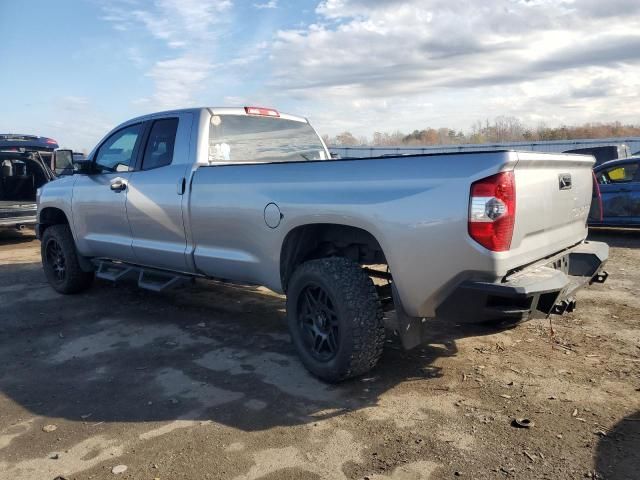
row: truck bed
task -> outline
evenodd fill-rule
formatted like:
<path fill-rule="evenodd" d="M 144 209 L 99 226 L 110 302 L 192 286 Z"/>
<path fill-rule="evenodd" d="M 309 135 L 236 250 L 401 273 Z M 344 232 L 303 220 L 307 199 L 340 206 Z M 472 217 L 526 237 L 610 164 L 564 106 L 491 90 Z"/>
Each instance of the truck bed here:
<path fill-rule="evenodd" d="M 587 237 L 586 218 L 591 200 L 593 158 L 588 156 L 501 151 L 463 154 L 407 156 L 308 162 L 212 166 L 197 168 L 192 181 L 189 225 L 194 244 L 193 255 L 196 267 L 205 274 L 265 285 L 281 292 L 279 251 L 288 232 L 306 223 L 345 224 L 370 232 L 381 246 L 407 311 L 411 316 L 433 316 L 436 307 L 457 284 L 469 278 L 492 282 L 499 281 L 510 272 L 575 245 Z M 515 171 L 516 217 L 510 251 L 491 252 L 473 241 L 468 235 L 469 189 L 472 182 L 506 170 Z M 265 226 L 265 207 L 272 203 L 283 216 L 277 228 Z M 570 190 L 560 190 L 559 177 L 566 174 L 574 180 Z M 257 235 L 256 225 L 263 226 Z"/>

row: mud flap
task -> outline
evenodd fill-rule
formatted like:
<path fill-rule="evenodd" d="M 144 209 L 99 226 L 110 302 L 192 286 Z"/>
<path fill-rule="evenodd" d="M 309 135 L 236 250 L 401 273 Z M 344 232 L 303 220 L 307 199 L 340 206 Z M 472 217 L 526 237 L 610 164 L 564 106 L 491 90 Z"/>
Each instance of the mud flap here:
<path fill-rule="evenodd" d="M 86 257 L 82 256 L 79 252 L 76 251 L 76 254 L 80 268 L 82 271 L 88 273 L 95 272 L 96 269 L 94 264 Z"/>
<path fill-rule="evenodd" d="M 388 326 L 397 332 L 401 340 L 404 349 L 409 350 L 418 346 L 426 341 L 427 337 L 427 322 L 426 318 L 408 316 L 402 307 L 402 303 L 394 285 L 392 290 L 395 312 L 395 320 Z"/>

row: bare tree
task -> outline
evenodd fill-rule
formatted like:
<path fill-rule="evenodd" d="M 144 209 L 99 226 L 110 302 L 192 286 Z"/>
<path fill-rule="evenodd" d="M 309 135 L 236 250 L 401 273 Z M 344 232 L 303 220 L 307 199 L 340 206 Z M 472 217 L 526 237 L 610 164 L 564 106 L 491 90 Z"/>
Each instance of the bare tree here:
<path fill-rule="evenodd" d="M 358 140 L 350 132 L 346 131 L 339 134 L 335 137 L 335 141 L 336 145 L 345 146 L 351 146 L 358 145 Z"/>
<path fill-rule="evenodd" d="M 348 131 L 342 133 L 333 138 L 323 134 L 323 138 L 328 145 L 345 146 L 363 145 L 386 146 L 417 145 L 437 145 L 494 143 L 520 141 L 539 141 L 636 136 L 640 136 L 640 125 L 625 125 L 617 121 L 606 123 L 587 123 L 577 126 L 569 126 L 549 127 L 542 122 L 533 128 L 526 127 L 518 118 L 510 116 L 499 116 L 492 120 L 476 121 L 472 124 L 469 132 L 457 131 L 448 127 L 434 128 L 429 127 L 406 134 L 396 131 L 392 133 L 375 131 L 370 141 L 366 136 L 356 137 Z"/>

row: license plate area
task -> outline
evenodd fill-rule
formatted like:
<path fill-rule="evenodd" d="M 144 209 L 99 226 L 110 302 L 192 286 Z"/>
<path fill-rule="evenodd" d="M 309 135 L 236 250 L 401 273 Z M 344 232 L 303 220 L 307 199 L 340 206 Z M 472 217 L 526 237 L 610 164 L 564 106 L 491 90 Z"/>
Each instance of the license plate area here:
<path fill-rule="evenodd" d="M 546 265 L 557 270 L 561 271 L 566 274 L 569 274 L 570 268 L 570 255 L 565 255 L 561 257 L 554 260 Z"/>

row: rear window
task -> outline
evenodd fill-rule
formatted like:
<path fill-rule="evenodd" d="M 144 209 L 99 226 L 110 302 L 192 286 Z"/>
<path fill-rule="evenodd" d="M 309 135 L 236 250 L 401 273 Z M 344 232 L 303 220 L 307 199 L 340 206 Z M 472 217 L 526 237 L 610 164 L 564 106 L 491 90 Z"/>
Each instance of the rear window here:
<path fill-rule="evenodd" d="M 142 170 L 147 170 L 164 166 L 171 164 L 173 157 L 175 140 L 178 124 L 178 118 L 168 118 L 154 121 L 147 143 L 142 165 Z"/>
<path fill-rule="evenodd" d="M 308 123 L 279 118 L 246 116 L 242 115 L 220 115 L 211 117 L 209 143 L 209 162 L 264 163 L 315 160 L 327 160 L 327 155 L 322 143 L 312 127 Z"/>

